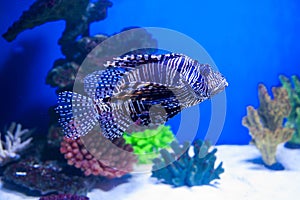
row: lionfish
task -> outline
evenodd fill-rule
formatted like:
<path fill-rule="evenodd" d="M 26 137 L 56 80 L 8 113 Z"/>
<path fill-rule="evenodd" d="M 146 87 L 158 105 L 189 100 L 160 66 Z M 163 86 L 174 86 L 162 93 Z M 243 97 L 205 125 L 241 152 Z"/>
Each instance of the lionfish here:
<path fill-rule="evenodd" d="M 181 54 L 172 53 L 170 54 L 150 55 L 146 54 L 138 55 L 130 55 L 114 58 L 113 61 L 108 61 L 104 70 L 96 71 L 86 76 L 83 81 L 85 94 L 81 94 L 68 91 L 63 92 L 58 95 L 58 104 L 56 111 L 60 116 L 59 123 L 63 128 L 66 136 L 75 139 L 88 133 L 98 124 L 103 135 L 110 140 L 119 137 L 125 132 L 129 133 L 132 131 L 154 128 L 162 124 L 179 113 L 184 109 L 198 104 L 207 99 L 224 90 L 228 85 L 227 81 L 221 73 L 214 71 L 210 65 L 206 64 L 201 64 L 197 61 L 185 55 Z"/>

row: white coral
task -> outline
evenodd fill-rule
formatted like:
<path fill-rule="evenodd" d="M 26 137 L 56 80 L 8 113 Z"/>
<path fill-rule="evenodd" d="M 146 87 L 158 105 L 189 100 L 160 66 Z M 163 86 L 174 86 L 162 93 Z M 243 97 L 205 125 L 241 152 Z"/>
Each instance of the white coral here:
<path fill-rule="evenodd" d="M 20 129 L 22 128 L 21 124 L 17 124 L 13 122 L 10 127 L 7 131 L 5 137 L 5 141 L 1 140 L 0 141 L 0 166 L 2 166 L 11 161 L 19 158 L 20 156 L 18 153 L 27 148 L 32 140 L 32 138 L 26 139 L 28 140 L 23 141 L 22 137 L 23 137 L 31 132 L 27 129 Z M 0 140 L 1 138 L 1 131 L 0 133 Z"/>

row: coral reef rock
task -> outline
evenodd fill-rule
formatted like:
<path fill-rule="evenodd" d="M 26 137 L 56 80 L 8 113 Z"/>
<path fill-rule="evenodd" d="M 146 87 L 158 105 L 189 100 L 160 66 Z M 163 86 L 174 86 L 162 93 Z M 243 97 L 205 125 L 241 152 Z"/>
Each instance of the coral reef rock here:
<path fill-rule="evenodd" d="M 290 102 L 291 108 L 291 112 L 290 114 L 287 118 L 287 122 L 285 123 L 285 127 L 292 128 L 294 129 L 294 133 L 291 139 L 287 142 L 285 146 L 291 148 L 300 148 L 300 82 L 299 78 L 295 75 L 291 77 L 291 80 L 287 77 L 283 75 L 280 75 L 279 78 L 283 86 L 287 91 Z"/>
<path fill-rule="evenodd" d="M 23 12 L 22 16 L 2 35 L 7 41 L 12 41 L 22 32 L 29 29 L 39 26 L 48 22 L 63 20 L 66 22 L 66 27 L 64 31 L 62 36 L 59 41 L 59 44 L 63 45 L 69 41 L 73 41 L 79 36 L 84 36 L 89 35 L 89 26 L 91 23 L 105 19 L 107 15 L 107 8 L 112 6 L 111 2 L 107 0 L 100 0 L 91 2 L 88 0 L 37 0 L 30 6 L 29 10 Z"/>
<path fill-rule="evenodd" d="M 162 126 L 164 125 L 160 126 L 156 129 L 152 130 L 146 130 L 143 132 L 136 132 L 129 134 L 131 135 L 125 134 L 123 136 L 127 144 L 129 144 L 133 147 L 134 151 L 134 153 L 138 156 L 138 160 L 139 164 L 144 164 L 151 163 L 151 161 L 159 155 L 159 150 L 163 148 L 170 148 L 170 143 L 174 140 L 174 136 L 170 128 L 170 126 Z"/>
<path fill-rule="evenodd" d="M 110 36 L 98 34 L 93 36 L 88 36 L 81 38 L 78 40 L 73 42 L 69 42 L 69 43 L 63 46 L 62 46 L 61 50 L 63 54 L 64 55 L 65 55 L 67 60 L 70 60 L 75 62 L 81 64 L 89 53 L 97 46 L 102 42 L 108 38 Z"/>
<path fill-rule="evenodd" d="M 31 133 L 32 132 L 27 129 L 23 129 L 22 131 L 22 127 L 21 124 L 17 124 L 13 122 L 8 130 L 6 131 L 5 140 L 1 140 L 0 141 L 0 166 L 3 166 L 7 164 L 12 161 L 19 159 L 22 152 L 25 149 L 29 146 L 32 140 L 32 138 L 28 138 L 28 137 Z M 0 139 L 1 139 L 1 132 L 0 134 Z"/>
<path fill-rule="evenodd" d="M 63 154 L 69 165 L 72 165 L 82 170 L 86 176 L 93 175 L 98 176 L 102 176 L 110 178 L 120 177 L 132 171 L 133 170 L 133 166 L 137 161 L 136 156 L 132 153 L 133 149 L 129 144 L 125 144 L 125 140 L 121 137 L 116 139 L 112 142 L 103 137 L 101 133 L 96 132 L 92 132 L 87 135 L 75 140 L 68 138 L 64 138 L 61 144 L 60 152 Z"/>
<path fill-rule="evenodd" d="M 255 145 L 259 150 L 261 152 L 264 163 L 269 166 L 276 164 L 276 156 L 277 146 L 281 143 L 288 141 L 292 136 L 294 130 L 290 128 L 283 128 L 283 122 L 284 118 L 290 114 L 291 108 L 288 97 L 287 91 L 283 88 L 277 88 L 273 87 L 272 90 L 274 97 L 273 101 L 267 91 L 266 87 L 262 84 L 260 84 L 258 90 L 258 94 L 260 102 L 260 107 L 256 110 L 251 106 L 247 106 L 247 116 L 243 117 L 242 124 L 249 129 L 252 139 L 251 143 Z"/>
<path fill-rule="evenodd" d="M 39 199 L 40 200 L 89 200 L 89 198 L 84 196 L 80 196 L 71 194 L 57 194 L 59 195 L 54 195 L 44 196 Z"/>
<path fill-rule="evenodd" d="M 70 89 L 71 90 L 75 80 L 77 72 L 80 66 L 74 62 L 68 62 L 67 60 L 63 59 L 59 59 L 55 61 L 54 66 L 50 71 L 47 76 L 46 80 L 46 84 L 48 84 L 53 87 L 58 87 L 65 90 L 68 89 Z"/>
<path fill-rule="evenodd" d="M 62 168 L 58 166 L 55 162 L 50 161 L 46 162 L 42 162 L 36 159 L 32 158 L 22 160 L 9 166 L 8 166 L 4 172 L 3 180 L 6 182 L 15 184 L 34 191 L 38 191 L 42 194 L 46 194 L 55 192 L 62 193 L 70 193 L 74 194 L 85 195 L 88 190 L 83 178 L 76 176 L 69 177 L 62 172 Z"/>
<path fill-rule="evenodd" d="M 60 147 L 61 141 L 63 140 L 64 134 L 63 130 L 56 122 L 55 124 L 51 124 L 48 131 L 47 138 L 47 145 L 52 148 L 59 149 Z"/>
<path fill-rule="evenodd" d="M 157 158 L 153 160 L 154 164 L 152 171 L 152 176 L 157 178 L 165 183 L 170 184 L 176 187 L 185 185 L 189 187 L 199 185 L 205 185 L 210 184 L 211 181 L 215 179 L 220 179 L 219 175 L 225 171 L 222 167 L 222 161 L 216 168 L 214 167 L 216 159 L 215 152 L 216 154 L 217 149 L 213 149 L 213 150 L 209 152 L 209 148 L 210 146 L 208 142 L 203 142 L 200 140 L 196 140 L 193 144 L 193 156 L 189 155 L 189 144 L 185 143 L 182 147 L 175 141 L 171 142 L 171 146 L 174 152 L 175 153 L 171 153 L 164 149 L 160 151 L 162 158 L 163 159 Z"/>

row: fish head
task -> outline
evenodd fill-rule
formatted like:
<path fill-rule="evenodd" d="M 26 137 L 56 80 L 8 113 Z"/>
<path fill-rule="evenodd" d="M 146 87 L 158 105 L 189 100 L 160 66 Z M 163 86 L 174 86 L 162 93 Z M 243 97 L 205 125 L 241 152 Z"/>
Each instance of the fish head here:
<path fill-rule="evenodd" d="M 201 73 L 200 74 L 195 82 L 192 87 L 194 90 L 197 97 L 201 99 L 205 99 L 210 98 L 215 95 L 223 91 L 228 85 L 228 83 L 225 77 L 219 72 L 213 69 L 210 65 L 206 64 L 199 64 L 198 67 L 197 65 L 198 69 L 197 71 Z"/>

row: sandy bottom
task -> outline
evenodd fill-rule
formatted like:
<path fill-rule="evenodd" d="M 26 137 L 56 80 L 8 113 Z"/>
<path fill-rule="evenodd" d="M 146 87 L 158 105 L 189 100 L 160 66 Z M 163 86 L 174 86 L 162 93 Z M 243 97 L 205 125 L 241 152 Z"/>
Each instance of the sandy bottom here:
<path fill-rule="evenodd" d="M 171 186 L 159 183 L 155 178 L 150 178 L 150 173 L 142 173 L 134 174 L 127 180 L 128 182 L 122 183 L 108 191 L 104 191 L 96 188 L 87 195 L 92 200 L 177 200 L 181 199 L 192 200 L 207 199 L 226 200 L 268 200 L 299 199 L 300 195 L 300 150 L 293 150 L 287 149 L 282 146 L 278 148 L 277 160 L 286 168 L 282 171 L 275 171 L 267 169 L 262 165 L 256 163 L 260 155 L 254 146 L 247 146 L 222 145 L 215 147 L 218 149 L 217 156 L 217 164 L 222 160 L 225 171 L 221 176 L 220 180 L 213 181 L 211 186 L 201 186 L 172 188 Z M 0 200 L 35 200 L 40 198 L 34 197 L 29 197 L 17 192 L 6 189 L 0 187 Z"/>

